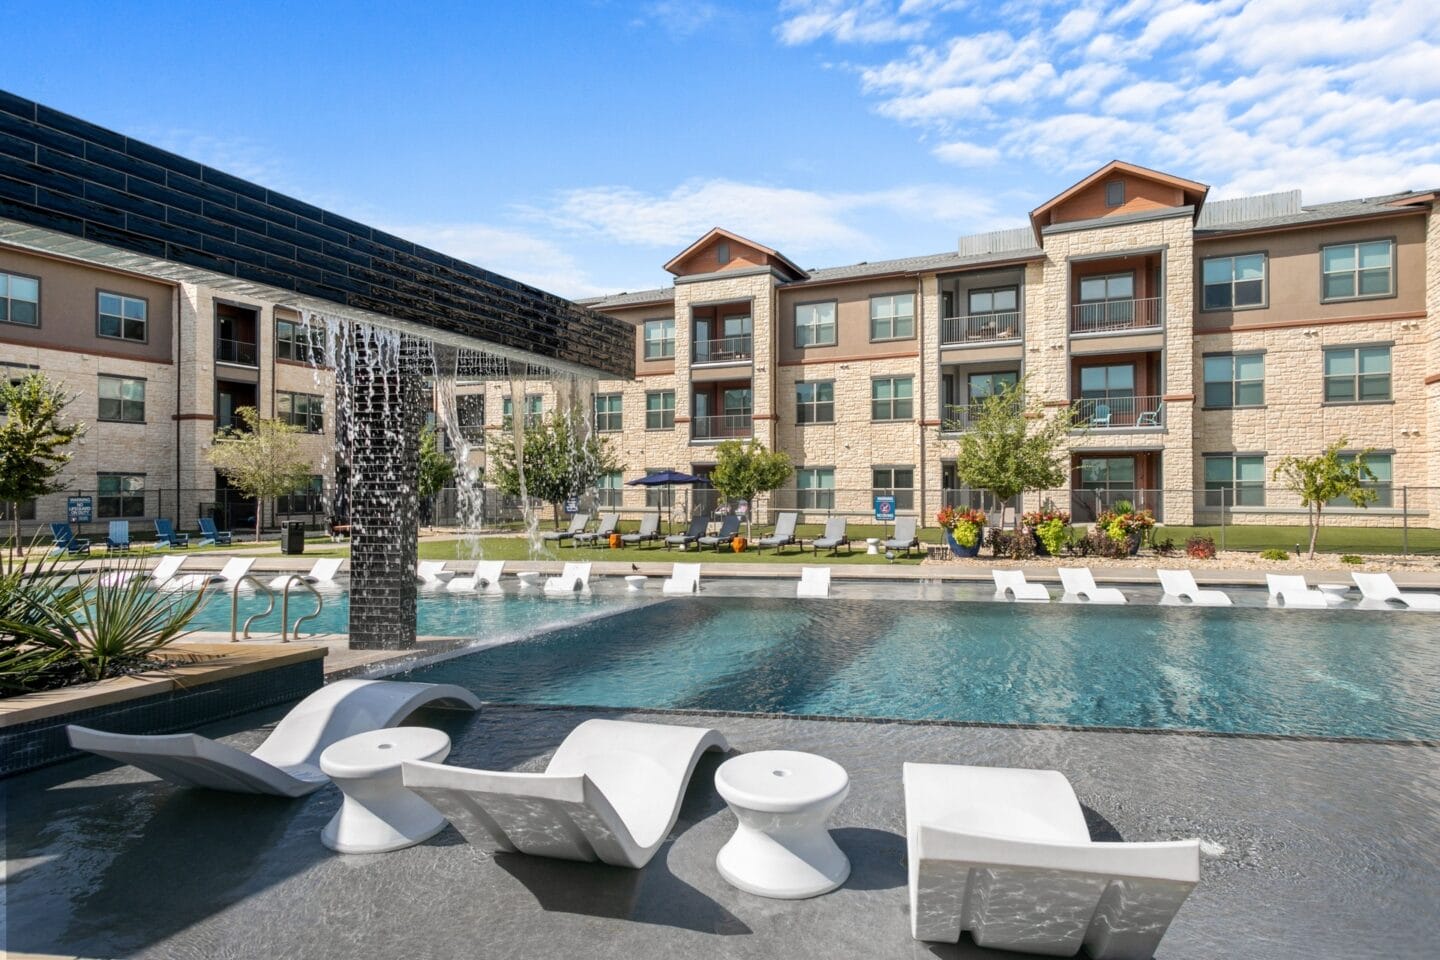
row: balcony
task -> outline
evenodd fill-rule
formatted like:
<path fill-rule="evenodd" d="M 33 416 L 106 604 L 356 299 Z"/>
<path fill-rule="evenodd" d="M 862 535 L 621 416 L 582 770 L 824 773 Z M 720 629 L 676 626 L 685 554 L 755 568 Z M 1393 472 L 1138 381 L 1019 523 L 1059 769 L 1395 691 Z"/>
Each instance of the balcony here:
<path fill-rule="evenodd" d="M 717 441 L 731 439 L 749 439 L 753 433 L 753 420 L 750 410 L 743 413 L 696 417 L 691 420 L 691 439 L 695 441 Z"/>
<path fill-rule="evenodd" d="M 1074 334 L 1117 332 L 1157 328 L 1161 326 L 1163 314 L 1162 298 L 1153 297 L 1141 299 L 1123 299 L 1078 303 L 1073 305 L 1070 332 Z"/>
<path fill-rule="evenodd" d="M 947 433 L 954 433 L 965 432 L 971 428 L 983 409 L 983 403 L 977 402 L 970 404 L 945 404 L 942 408 L 942 418 L 941 431 Z M 1023 402 L 1017 402 L 1013 405 L 1017 409 L 1022 408 Z"/>
<path fill-rule="evenodd" d="M 693 346 L 693 364 L 747 362 L 753 359 L 753 335 L 746 334 L 716 339 L 696 340 Z"/>
<path fill-rule="evenodd" d="M 996 342 L 1017 341 L 1021 339 L 1021 315 L 1019 311 L 941 318 L 941 346 L 965 345 Z"/>
<path fill-rule="evenodd" d="M 258 366 L 258 345 L 253 342 L 238 340 L 217 338 L 215 359 L 220 362 L 249 366 Z"/>
<path fill-rule="evenodd" d="M 1164 415 L 1163 402 L 1161 396 L 1114 396 L 1105 398 L 1073 400 L 1072 406 L 1075 412 L 1075 428 L 1094 431 L 1158 428 L 1164 426 Z"/>

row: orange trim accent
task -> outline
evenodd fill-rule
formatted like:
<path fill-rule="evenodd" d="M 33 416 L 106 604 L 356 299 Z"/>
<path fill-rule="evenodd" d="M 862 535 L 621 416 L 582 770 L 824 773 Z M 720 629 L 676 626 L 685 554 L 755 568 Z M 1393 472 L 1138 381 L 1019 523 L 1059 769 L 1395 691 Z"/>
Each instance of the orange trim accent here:
<path fill-rule="evenodd" d="M 921 420 L 920 422 L 921 426 L 943 426 L 943 421 L 938 419 L 933 420 Z"/>
<path fill-rule="evenodd" d="M 1432 385 L 1440 382 L 1440 372 L 1426 377 L 1424 381 L 1425 386 Z"/>
<path fill-rule="evenodd" d="M 1052 400 L 1048 401 L 1043 401 L 1043 406 L 1053 408 L 1065 407 L 1071 405 L 1071 401 L 1059 401 Z"/>
<path fill-rule="evenodd" d="M 777 414 L 752 414 L 752 422 L 759 421 L 774 421 L 778 422 L 780 418 Z"/>
<path fill-rule="evenodd" d="M 186 414 L 175 414 L 171 416 L 172 421 L 195 421 L 202 420 L 213 421 L 217 418 L 212 414 L 192 413 Z"/>
<path fill-rule="evenodd" d="M 920 353 L 907 353 L 885 354 L 866 356 L 853 356 L 830 358 L 823 358 L 783 361 L 778 362 L 776 366 L 799 366 L 832 363 L 840 363 L 894 359 L 919 359 Z"/>
<path fill-rule="evenodd" d="M 639 379 L 642 377 L 671 377 L 675 376 L 675 368 L 672 367 L 668 370 L 647 370 L 642 373 L 638 369 L 635 373 L 635 379 Z"/>
<path fill-rule="evenodd" d="M 1214 334 L 1239 333 L 1244 332 L 1322 325 L 1331 325 L 1347 323 L 1378 322 L 1419 319 L 1425 319 L 1427 315 L 1424 311 L 1387 314 L 1369 315 L 1347 317 L 1321 318 L 1293 321 L 1278 321 L 1262 324 L 1223 327 L 1201 330 L 1197 329 L 1192 331 L 1192 337 Z"/>
<path fill-rule="evenodd" d="M 1171 402 L 1193 402 L 1196 398 L 1195 394 L 1194 393 L 1183 394 L 1163 395 L 1161 398 L 1162 402 L 1168 403 Z"/>
<path fill-rule="evenodd" d="M 678 416 L 674 418 L 674 423 L 677 424 L 688 423 L 692 422 L 692 418 L 686 417 L 678 417 Z"/>
<path fill-rule="evenodd" d="M 87 356 L 97 356 L 123 360 L 162 365 L 173 365 L 173 360 L 169 358 L 161 359 L 146 357 L 139 357 L 129 354 L 98 349 L 78 350 L 46 344 L 38 344 L 31 342 L 0 337 L 0 343 L 8 344 L 27 348 Z"/>

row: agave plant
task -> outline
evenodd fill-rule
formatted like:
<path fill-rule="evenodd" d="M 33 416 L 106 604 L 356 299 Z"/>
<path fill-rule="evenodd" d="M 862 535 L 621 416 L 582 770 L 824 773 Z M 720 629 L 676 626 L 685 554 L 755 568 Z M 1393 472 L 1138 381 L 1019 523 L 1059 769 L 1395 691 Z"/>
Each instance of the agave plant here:
<path fill-rule="evenodd" d="M 43 556 L 35 563 L 22 552 L 19 556 L 8 555 L 0 556 L 0 694 L 8 696 L 53 686 L 53 677 L 64 670 L 68 658 L 66 652 L 36 638 L 35 631 L 56 616 L 68 615 L 83 598 L 83 587 L 55 572 L 55 562 Z"/>

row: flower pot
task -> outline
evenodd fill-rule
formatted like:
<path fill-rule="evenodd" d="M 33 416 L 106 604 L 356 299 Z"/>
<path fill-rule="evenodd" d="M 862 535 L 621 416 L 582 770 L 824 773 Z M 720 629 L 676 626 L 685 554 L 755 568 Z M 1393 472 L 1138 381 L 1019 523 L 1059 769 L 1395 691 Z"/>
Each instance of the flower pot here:
<path fill-rule="evenodd" d="M 1034 546 L 1034 555 L 1038 557 L 1047 557 L 1051 556 L 1049 549 L 1036 533 L 1034 528 L 1026 528 L 1033 538 Z"/>
<path fill-rule="evenodd" d="M 622 545 L 622 538 L 620 533 L 611 533 L 608 539 L 610 549 L 619 549 Z"/>
<path fill-rule="evenodd" d="M 975 544 L 969 547 L 963 546 L 955 540 L 950 529 L 945 529 L 944 534 L 945 540 L 953 555 L 960 558 L 972 558 L 977 556 L 980 548 L 980 541 L 978 537 Z"/>
<path fill-rule="evenodd" d="M 732 551 L 738 554 L 741 553 L 746 549 L 747 541 L 745 537 L 741 536 L 737 536 L 731 540 Z"/>
<path fill-rule="evenodd" d="M 1143 537 L 1139 535 L 1130 535 L 1129 542 L 1128 552 L 1130 556 L 1136 556 L 1139 552 Z"/>

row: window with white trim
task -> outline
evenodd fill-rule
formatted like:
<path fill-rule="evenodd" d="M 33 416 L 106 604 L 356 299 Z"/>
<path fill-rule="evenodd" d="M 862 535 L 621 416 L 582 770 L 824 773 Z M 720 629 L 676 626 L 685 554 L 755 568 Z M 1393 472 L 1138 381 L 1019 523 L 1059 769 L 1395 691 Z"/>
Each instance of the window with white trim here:
<path fill-rule="evenodd" d="M 36 278 L 26 276 L 0 272 L 0 321 L 19 325 L 32 326 L 39 326 L 39 291 L 40 281 Z"/>
<path fill-rule="evenodd" d="M 669 430 L 674 428 L 675 406 L 675 391 L 653 391 L 646 394 L 646 430 Z"/>
<path fill-rule="evenodd" d="M 618 432 L 622 430 L 623 426 L 622 404 L 623 398 L 621 393 L 597 395 L 595 399 L 595 429 L 599 432 Z"/>
<path fill-rule="evenodd" d="M 644 360 L 655 360 L 673 358 L 675 354 L 675 321 L 673 317 L 645 321 L 643 327 L 644 349 Z"/>
<path fill-rule="evenodd" d="M 910 339 L 914 337 L 914 293 L 874 296 L 870 297 L 870 340 Z"/>

